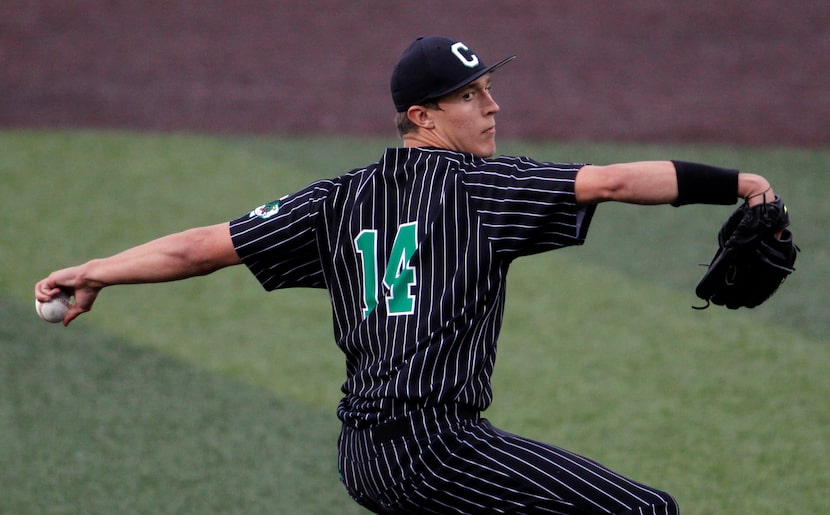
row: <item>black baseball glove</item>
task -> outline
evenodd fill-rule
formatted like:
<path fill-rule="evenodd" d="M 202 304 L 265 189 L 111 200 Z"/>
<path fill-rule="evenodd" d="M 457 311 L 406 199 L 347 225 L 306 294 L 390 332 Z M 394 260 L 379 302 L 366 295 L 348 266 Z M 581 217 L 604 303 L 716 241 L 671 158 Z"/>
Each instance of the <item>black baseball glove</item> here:
<path fill-rule="evenodd" d="M 711 303 L 725 306 L 730 309 L 737 309 L 741 307 L 754 308 L 768 299 L 794 270 L 794 265 L 799 248 L 794 244 L 791 232 L 787 228 L 790 223 L 787 209 L 782 199 L 776 195 L 774 202 L 764 202 L 752 207 L 746 202 L 733 213 L 722 226 L 718 235 L 719 246 L 706 272 L 696 287 L 696 295 L 706 301 L 706 305 L 695 309 L 705 309 Z"/>

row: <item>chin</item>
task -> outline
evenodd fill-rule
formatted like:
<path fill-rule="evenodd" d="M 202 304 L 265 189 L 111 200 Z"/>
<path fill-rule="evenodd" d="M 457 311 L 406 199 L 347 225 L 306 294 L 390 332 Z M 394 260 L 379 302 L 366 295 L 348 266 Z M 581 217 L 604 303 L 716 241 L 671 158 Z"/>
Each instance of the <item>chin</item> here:
<path fill-rule="evenodd" d="M 486 158 L 493 157 L 496 152 L 496 148 L 494 144 L 493 146 L 492 146 L 488 148 L 480 149 L 480 151 L 474 153 L 477 157 Z"/>
<path fill-rule="evenodd" d="M 495 156 L 496 146 L 494 143 L 484 143 L 476 146 L 472 146 L 468 151 L 470 153 L 478 157 L 483 158 L 487 158 Z"/>

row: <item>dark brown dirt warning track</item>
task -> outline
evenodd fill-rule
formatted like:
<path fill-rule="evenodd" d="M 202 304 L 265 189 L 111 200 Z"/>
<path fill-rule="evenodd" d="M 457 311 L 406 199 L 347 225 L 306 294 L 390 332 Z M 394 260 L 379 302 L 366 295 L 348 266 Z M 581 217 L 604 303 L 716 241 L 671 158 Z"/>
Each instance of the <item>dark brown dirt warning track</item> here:
<path fill-rule="evenodd" d="M 241 132 L 394 135 L 387 77 L 398 55 L 417 35 L 438 34 L 462 38 L 489 62 L 515 52 L 519 58 L 498 73 L 494 91 L 503 111 L 499 117 L 500 137 L 565 140 L 717 142 L 756 145 L 827 146 L 830 137 L 830 2 L 820 0 L 785 2 L 770 0 L 579 2 L 495 0 L 486 2 L 427 0 L 415 2 L 334 0 L 330 1 L 114 0 L 43 1 L 5 0 L 0 7 L 0 127 L 100 127 Z"/>

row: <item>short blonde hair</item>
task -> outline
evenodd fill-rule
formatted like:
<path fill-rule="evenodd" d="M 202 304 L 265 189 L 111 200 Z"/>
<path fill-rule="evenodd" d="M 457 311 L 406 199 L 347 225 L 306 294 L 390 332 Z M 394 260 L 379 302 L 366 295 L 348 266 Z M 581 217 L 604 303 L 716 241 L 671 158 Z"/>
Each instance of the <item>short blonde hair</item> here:
<path fill-rule="evenodd" d="M 399 136 L 401 137 L 417 130 L 417 125 L 412 122 L 408 117 L 408 111 L 396 113 L 395 119 L 395 123 Z M 420 105 L 425 108 L 440 110 L 440 108 L 437 100 L 433 101 L 427 101 Z"/>

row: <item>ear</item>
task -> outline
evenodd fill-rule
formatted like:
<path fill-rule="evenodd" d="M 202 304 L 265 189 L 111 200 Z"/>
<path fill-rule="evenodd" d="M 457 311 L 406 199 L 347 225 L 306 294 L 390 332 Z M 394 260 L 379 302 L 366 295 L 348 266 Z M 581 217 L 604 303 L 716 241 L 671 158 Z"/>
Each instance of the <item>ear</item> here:
<path fill-rule="evenodd" d="M 421 128 L 430 129 L 434 128 L 434 121 L 429 110 L 422 106 L 415 105 L 410 107 L 407 111 L 407 117 L 412 123 Z"/>

